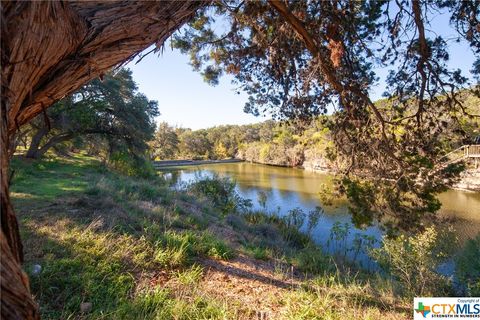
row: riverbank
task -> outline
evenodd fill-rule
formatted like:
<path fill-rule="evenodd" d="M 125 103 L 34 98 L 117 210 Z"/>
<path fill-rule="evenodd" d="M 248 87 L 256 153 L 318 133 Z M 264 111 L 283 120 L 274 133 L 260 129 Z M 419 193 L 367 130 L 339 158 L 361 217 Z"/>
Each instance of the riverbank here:
<path fill-rule="evenodd" d="M 161 170 L 159 169 L 170 167 L 184 166 L 199 165 L 209 164 L 232 163 L 241 162 L 244 160 L 238 159 L 224 159 L 222 160 L 167 160 L 153 161 L 153 165 L 156 170 Z"/>
<path fill-rule="evenodd" d="M 480 168 L 468 167 L 465 171 L 460 174 L 460 179 L 457 183 L 452 186 L 452 189 L 456 190 L 472 192 L 480 192 Z M 303 169 L 308 171 L 326 174 L 335 174 L 336 172 L 334 168 L 330 165 L 326 159 L 311 159 L 304 161 L 301 165 L 295 166 L 290 166 L 286 164 L 269 163 L 263 162 L 248 161 L 248 162 L 274 166 L 289 167 Z"/>
<path fill-rule="evenodd" d="M 474 192 L 480 192 L 480 168 L 474 169 L 476 168 L 470 168 L 461 173 L 460 177 L 460 181 L 453 186 L 454 189 L 459 190 Z"/>
<path fill-rule="evenodd" d="M 19 218 L 25 253 L 25 268 L 29 274 L 33 293 L 40 304 L 42 317 L 52 319 L 78 318 L 87 319 L 199 319 L 310 319 L 321 316 L 331 319 L 408 319 L 411 315 L 411 300 L 399 294 L 399 289 L 393 280 L 350 268 L 347 264 L 334 262 L 306 237 L 283 225 L 280 219 L 258 213 L 239 215 L 213 204 L 211 198 L 188 190 L 174 191 L 159 178 L 147 180 L 122 176 L 105 168 L 94 158 L 76 155 L 68 159 L 57 158 L 38 161 L 27 161 L 17 157 L 12 163 L 15 174 L 11 190 L 15 208 Z"/>

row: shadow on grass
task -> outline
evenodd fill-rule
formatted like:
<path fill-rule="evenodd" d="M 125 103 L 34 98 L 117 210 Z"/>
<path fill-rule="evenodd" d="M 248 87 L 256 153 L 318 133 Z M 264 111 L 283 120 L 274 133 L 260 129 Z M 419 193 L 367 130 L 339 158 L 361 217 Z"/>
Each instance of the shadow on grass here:
<path fill-rule="evenodd" d="M 25 251 L 25 270 L 30 271 L 32 290 L 41 306 L 41 311 L 44 318 L 59 318 L 63 319 L 80 316 L 80 302 L 91 302 L 93 306 L 92 313 L 87 316 L 94 319 L 100 316 L 129 308 L 139 283 L 160 270 L 170 270 L 190 265 L 200 256 L 214 256 L 220 258 L 229 258 L 233 251 L 221 241 L 206 232 L 194 233 L 194 225 L 185 226 L 187 222 L 192 223 L 197 220 L 188 219 L 188 214 L 176 212 L 174 207 L 161 205 L 145 200 L 118 201 L 102 192 L 98 194 L 90 195 L 82 193 L 66 198 L 47 201 L 37 205 L 33 211 L 29 205 L 34 203 L 22 201 L 18 207 L 21 230 Z M 35 275 L 31 272 L 35 263 L 43 267 L 40 274 Z M 177 218 L 177 225 L 185 228 L 171 227 Z"/>
<path fill-rule="evenodd" d="M 89 317 L 94 318 L 115 310 L 128 299 L 136 283 L 129 267 L 134 263 L 125 261 L 125 257 L 114 257 L 110 256 L 95 245 L 89 246 L 88 242 L 92 239 L 83 239 L 81 246 L 71 238 L 63 239 L 55 238 L 50 234 L 44 232 L 44 228 L 33 225 L 35 229 L 28 226 L 22 228 L 22 233 L 26 250 L 26 257 L 25 268 L 30 275 L 31 287 L 36 299 L 39 303 L 43 319 L 65 319 L 80 315 L 80 303 L 89 301 L 93 306 L 92 312 Z M 32 273 L 34 264 L 40 265 L 42 269 L 37 275 Z"/>
<path fill-rule="evenodd" d="M 160 270 L 169 270 L 182 268 L 195 262 L 200 262 L 223 273 L 252 281 L 256 281 L 283 289 L 292 289 L 291 283 L 249 270 L 224 265 L 218 261 L 208 258 L 225 259 L 233 258 L 233 250 L 221 239 L 204 231 L 215 223 L 217 227 L 225 223 L 214 209 L 202 205 L 197 199 L 175 194 L 158 180 L 147 181 L 119 176 L 111 172 L 104 172 L 94 160 L 81 160 L 77 165 L 75 160 L 22 162 L 15 165 L 19 173 L 14 182 L 13 193 L 15 208 L 19 214 L 21 230 L 25 249 L 26 269 L 31 271 L 33 264 L 40 264 L 43 270 L 37 275 L 31 274 L 32 290 L 41 306 L 43 318 L 78 318 L 80 314 L 80 302 L 92 302 L 93 308 L 88 318 L 108 317 L 117 310 L 127 310 L 135 297 L 138 284 Z M 365 303 L 385 310 L 391 306 L 366 299 Z"/>
<path fill-rule="evenodd" d="M 202 264 L 205 266 L 221 272 L 227 275 L 234 277 L 239 277 L 244 279 L 256 281 L 279 288 L 284 289 L 292 289 L 298 285 L 293 285 L 286 280 L 279 280 L 273 277 L 266 276 L 249 270 L 246 270 L 229 265 L 222 264 L 220 261 L 208 259 L 210 260 L 202 260 Z"/>
<path fill-rule="evenodd" d="M 67 195 L 85 191 L 93 176 L 97 175 L 104 170 L 97 160 L 87 157 L 77 156 L 72 159 L 57 159 L 32 160 L 19 156 L 15 156 L 11 162 L 11 168 L 13 172 L 13 178 L 11 188 L 15 199 L 15 193 L 20 201 L 25 198 L 33 199 L 36 201 L 50 201 Z"/>

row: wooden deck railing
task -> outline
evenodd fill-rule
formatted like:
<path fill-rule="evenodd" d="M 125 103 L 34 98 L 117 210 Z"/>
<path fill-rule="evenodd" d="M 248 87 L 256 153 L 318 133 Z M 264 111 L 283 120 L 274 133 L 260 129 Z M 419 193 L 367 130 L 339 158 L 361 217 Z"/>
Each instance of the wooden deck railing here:
<path fill-rule="evenodd" d="M 439 159 L 439 163 L 441 166 L 445 166 L 449 164 L 457 162 L 465 159 L 472 158 L 480 158 L 480 145 L 464 145 L 452 151 Z"/>
<path fill-rule="evenodd" d="M 467 145 L 465 149 L 465 156 L 471 158 L 469 157 L 477 158 L 475 157 L 480 157 L 480 145 Z"/>

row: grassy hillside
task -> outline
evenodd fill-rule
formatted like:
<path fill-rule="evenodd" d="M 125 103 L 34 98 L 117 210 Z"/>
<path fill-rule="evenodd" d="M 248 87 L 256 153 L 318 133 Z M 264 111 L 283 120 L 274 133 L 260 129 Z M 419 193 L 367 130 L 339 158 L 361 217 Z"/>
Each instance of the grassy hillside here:
<path fill-rule="evenodd" d="M 311 242 L 309 238 L 280 219 L 258 212 L 239 214 L 232 208 L 198 192 L 202 185 L 176 192 L 159 178 L 144 180 L 122 176 L 106 169 L 94 158 L 78 155 L 68 159 L 52 158 L 35 162 L 16 157 L 13 162 L 15 172 L 11 194 L 19 218 L 25 251 L 25 268 L 30 276 L 33 293 L 40 304 L 43 319 L 253 319 L 263 315 L 270 319 L 405 319 L 411 317 L 410 300 L 399 296 L 391 282 L 376 275 L 353 271 L 346 266 L 336 264 Z"/>

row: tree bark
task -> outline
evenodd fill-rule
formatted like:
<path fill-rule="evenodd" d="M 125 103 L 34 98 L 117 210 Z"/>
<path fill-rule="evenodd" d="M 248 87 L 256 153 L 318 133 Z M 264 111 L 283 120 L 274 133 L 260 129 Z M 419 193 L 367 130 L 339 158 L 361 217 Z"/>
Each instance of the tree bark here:
<path fill-rule="evenodd" d="M 0 200 L 1 210 L 1 229 L 0 236 L 1 256 L 0 261 L 1 319 L 39 319 L 38 308 L 33 300 L 29 290 L 28 278 L 22 270 L 20 265 L 23 261 L 23 248 L 20 239 L 19 230 L 16 217 L 9 196 L 9 160 L 8 156 L 10 139 L 8 135 L 7 101 L 2 98 L 1 105 L 0 133 L 1 135 L 0 145 L 1 159 L 1 196 Z M 4 88 L 2 80 L 2 93 Z"/>
<path fill-rule="evenodd" d="M 23 255 L 17 222 L 9 196 L 9 158 L 8 153 L 10 140 L 18 129 L 52 104 L 77 89 L 90 80 L 99 76 L 114 66 L 134 58 L 153 43 L 159 50 L 167 38 L 185 22 L 193 16 L 198 8 L 206 5 L 211 1 L 105 1 L 63 2 L 59 1 L 43 2 L 22 2 L 2 1 L 0 5 L 1 45 L 1 187 L 1 231 L 0 235 L 1 255 L 1 319 L 39 319 L 38 309 L 29 291 L 28 279 L 21 269 Z"/>
<path fill-rule="evenodd" d="M 35 158 L 38 159 L 42 157 L 49 149 L 57 145 L 62 142 L 68 141 L 74 137 L 74 134 L 70 133 L 65 133 L 67 134 L 62 134 L 54 136 L 47 141 L 44 145 L 36 150 L 35 154 Z"/>
<path fill-rule="evenodd" d="M 25 156 L 25 157 L 30 158 L 38 159 L 38 151 L 42 140 L 44 136 L 48 133 L 48 129 L 45 127 L 40 127 L 32 138 L 29 148 Z"/>
<path fill-rule="evenodd" d="M 62 142 L 67 141 L 71 139 L 75 136 L 73 133 L 65 133 L 56 135 L 52 137 L 45 143 L 41 147 L 41 141 L 45 136 L 48 132 L 48 129 L 44 127 L 41 127 L 32 138 L 30 145 L 25 157 L 35 159 L 39 159 L 51 148 Z"/>

